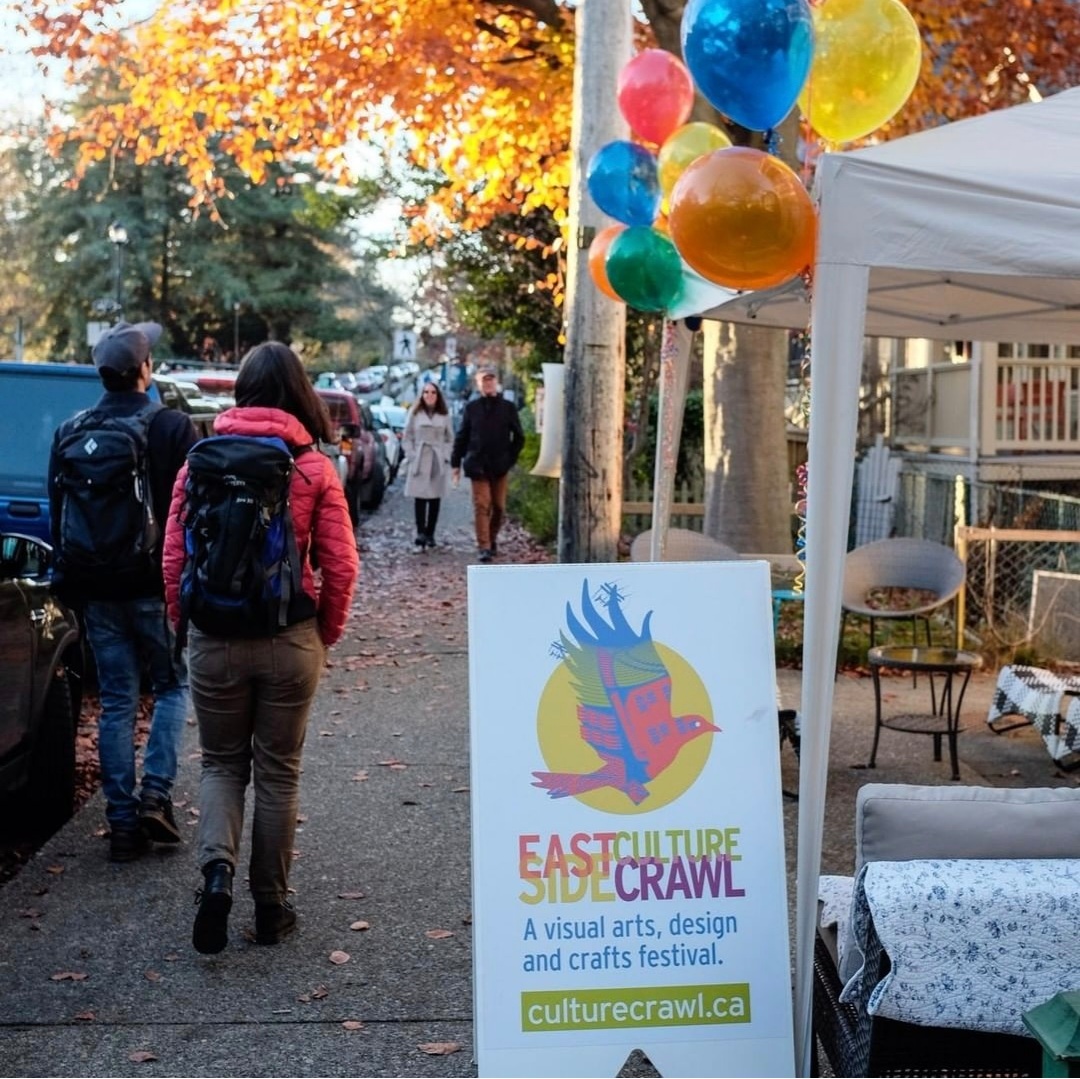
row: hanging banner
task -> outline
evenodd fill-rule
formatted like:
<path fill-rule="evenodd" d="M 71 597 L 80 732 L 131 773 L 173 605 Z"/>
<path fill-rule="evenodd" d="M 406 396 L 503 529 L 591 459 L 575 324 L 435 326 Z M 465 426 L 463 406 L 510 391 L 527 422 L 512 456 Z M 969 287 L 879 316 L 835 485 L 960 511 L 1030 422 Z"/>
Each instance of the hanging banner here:
<path fill-rule="evenodd" d="M 468 583 L 470 662 L 475 1019 L 480 1076 L 611 1076 L 640 1048 L 664 1076 L 782 1076 L 794 1074 L 790 959 L 769 569 L 765 562 L 470 567 Z"/>

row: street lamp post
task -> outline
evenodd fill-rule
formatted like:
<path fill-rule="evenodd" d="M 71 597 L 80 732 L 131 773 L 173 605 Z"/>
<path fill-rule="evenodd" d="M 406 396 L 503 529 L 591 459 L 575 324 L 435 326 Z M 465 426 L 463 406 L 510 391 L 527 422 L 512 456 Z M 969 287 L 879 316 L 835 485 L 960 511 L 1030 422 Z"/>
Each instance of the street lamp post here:
<path fill-rule="evenodd" d="M 123 311 L 122 284 L 122 273 L 123 251 L 129 241 L 127 230 L 120 221 L 113 221 L 108 228 L 107 234 L 109 241 L 113 244 L 114 256 L 113 260 L 114 280 L 114 297 L 116 316 L 118 320 L 122 317 Z"/>
<path fill-rule="evenodd" d="M 235 301 L 233 306 L 234 316 L 234 339 L 233 362 L 238 364 L 240 356 L 239 352 L 240 348 L 239 341 L 239 318 L 241 305 L 239 301 Z"/>

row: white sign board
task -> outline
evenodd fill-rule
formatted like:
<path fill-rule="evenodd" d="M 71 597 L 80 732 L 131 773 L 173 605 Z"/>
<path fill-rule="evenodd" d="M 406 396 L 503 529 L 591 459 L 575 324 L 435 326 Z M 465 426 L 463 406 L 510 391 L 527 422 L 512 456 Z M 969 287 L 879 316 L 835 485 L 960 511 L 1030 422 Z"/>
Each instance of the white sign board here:
<path fill-rule="evenodd" d="M 470 567 L 468 578 L 476 1044 L 480 1076 L 615 1076 L 632 1050 L 641 1048 L 664 1076 L 782 1076 L 794 1074 L 790 958 L 769 571 L 765 562 Z"/>
<path fill-rule="evenodd" d="M 417 334 L 411 330 L 399 329 L 394 331 L 393 338 L 393 357 L 394 361 L 416 360 Z"/>
<path fill-rule="evenodd" d="M 111 323 L 99 321 L 87 321 L 87 345 L 92 348 L 111 325 Z"/>

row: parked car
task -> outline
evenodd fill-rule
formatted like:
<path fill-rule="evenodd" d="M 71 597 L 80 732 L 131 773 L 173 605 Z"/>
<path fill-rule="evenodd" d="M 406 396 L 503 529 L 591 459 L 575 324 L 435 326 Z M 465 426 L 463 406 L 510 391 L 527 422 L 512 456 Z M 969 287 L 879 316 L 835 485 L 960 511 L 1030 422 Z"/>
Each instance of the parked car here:
<path fill-rule="evenodd" d="M 337 458 L 342 464 L 341 474 L 353 522 L 359 521 L 361 511 L 372 511 L 380 505 L 388 482 L 388 471 L 385 452 L 381 440 L 376 437 L 371 415 L 366 406 L 351 393 L 342 390 L 316 389 L 319 395 L 327 405 L 339 439 L 336 450 L 328 450 L 331 457 Z"/>
<path fill-rule="evenodd" d="M 372 405 L 372 413 L 380 417 L 401 437 L 403 435 L 408 416 L 408 409 L 395 403 L 391 399 L 385 398 L 377 405 Z"/>
<path fill-rule="evenodd" d="M 47 472 L 53 434 L 62 421 L 97 402 L 104 390 L 93 365 L 13 362 L 0 362 L 0 532 L 30 535 L 46 543 L 50 542 Z M 156 375 L 151 395 L 157 394 L 164 404 L 188 412 L 201 435 L 211 433 L 214 414 L 197 411 L 185 397 L 172 376 Z"/>
<path fill-rule="evenodd" d="M 377 411 L 375 406 L 365 406 L 361 407 L 368 407 L 371 413 L 373 426 L 376 437 L 381 440 L 386 455 L 388 470 L 388 484 L 393 484 L 404 457 L 404 449 L 401 437 L 387 421 L 381 411 Z"/>
<path fill-rule="evenodd" d="M 0 533 L 0 727 L 0 794 L 16 803 L 14 809 L 30 826 L 30 832 L 49 835 L 71 817 L 74 808 L 77 723 L 81 707 L 82 657 L 76 615 L 53 595 L 50 583 L 52 547 L 29 536 Z"/>

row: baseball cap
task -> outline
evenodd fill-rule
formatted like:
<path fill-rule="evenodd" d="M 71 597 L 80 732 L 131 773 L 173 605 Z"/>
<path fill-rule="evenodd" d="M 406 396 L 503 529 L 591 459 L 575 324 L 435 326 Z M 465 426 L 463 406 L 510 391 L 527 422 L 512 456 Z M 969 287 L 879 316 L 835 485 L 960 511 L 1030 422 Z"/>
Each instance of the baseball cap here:
<path fill-rule="evenodd" d="M 480 379 L 495 378 L 497 374 L 495 368 L 490 366 L 485 366 L 480 368 Z"/>
<path fill-rule="evenodd" d="M 144 322 L 133 324 L 121 321 L 108 328 L 98 339 L 92 350 L 93 362 L 97 368 L 109 368 L 121 373 L 139 367 L 150 355 L 151 349 L 162 333 L 162 327 L 154 322 Z"/>

